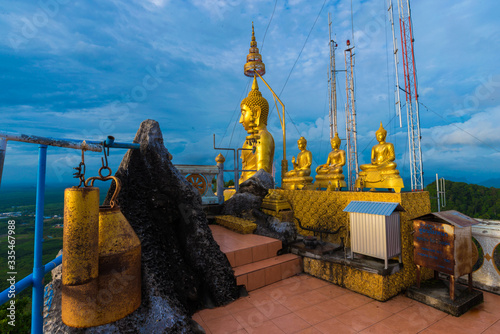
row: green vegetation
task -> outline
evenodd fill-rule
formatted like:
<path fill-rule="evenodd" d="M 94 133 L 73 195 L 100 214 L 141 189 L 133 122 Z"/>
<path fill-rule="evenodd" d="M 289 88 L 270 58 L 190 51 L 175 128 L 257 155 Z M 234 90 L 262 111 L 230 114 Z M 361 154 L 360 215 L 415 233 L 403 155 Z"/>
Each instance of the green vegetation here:
<path fill-rule="evenodd" d="M 31 325 L 31 295 L 25 292 L 20 296 L 16 296 L 15 303 L 15 328 L 7 323 L 12 320 L 7 317 L 9 310 L 7 310 L 8 302 L 0 308 L 0 333 L 30 333 Z"/>
<path fill-rule="evenodd" d="M 7 241 L 8 221 L 15 220 L 15 244 L 15 262 L 16 282 L 27 276 L 33 271 L 33 257 L 34 239 L 36 187 L 2 187 L 0 194 L 0 213 L 14 213 L 8 218 L 0 219 L 0 269 L 0 287 L 1 291 L 9 287 L 7 280 L 8 256 L 9 245 Z M 54 259 L 62 246 L 63 229 L 61 227 L 63 223 L 63 204 L 64 188 L 47 188 L 45 194 L 44 218 L 43 239 L 43 263 L 45 264 Z M 15 306 L 15 327 L 8 325 L 9 303 L 0 306 L 0 333 L 29 333 L 31 324 L 31 287 L 21 292 L 16 291 Z M 46 283 L 51 280 L 51 276 L 49 272 L 44 279 Z"/>
<path fill-rule="evenodd" d="M 212 180 L 212 191 L 215 193 L 217 189 L 217 180 L 218 179 L 214 178 Z M 234 186 L 234 182 L 232 179 L 224 183 L 224 187 L 227 188 L 233 186 Z"/>
<path fill-rule="evenodd" d="M 461 182 L 456 182 L 445 180 L 446 198 L 446 206 L 440 210 L 456 210 L 470 217 L 487 219 L 500 220 L 500 189 L 491 187 L 490 188 L 483 186 Z M 437 213 L 436 187 L 436 183 L 434 182 L 427 186 L 425 190 L 429 191 L 431 198 L 431 210 Z"/>

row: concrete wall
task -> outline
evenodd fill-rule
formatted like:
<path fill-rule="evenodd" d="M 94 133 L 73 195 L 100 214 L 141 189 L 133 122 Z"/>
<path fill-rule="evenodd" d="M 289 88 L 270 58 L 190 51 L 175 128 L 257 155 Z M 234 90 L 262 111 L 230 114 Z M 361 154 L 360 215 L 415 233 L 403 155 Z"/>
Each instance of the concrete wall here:
<path fill-rule="evenodd" d="M 412 219 L 430 212 L 430 200 L 428 192 L 387 193 L 383 192 L 342 192 L 307 190 L 286 190 L 277 189 L 271 190 L 278 193 L 290 202 L 295 216 L 301 220 L 303 226 L 335 230 L 340 226 L 344 226 L 339 235 L 329 237 L 331 242 L 340 242 L 340 236 L 344 237 L 346 246 L 350 247 L 350 241 L 348 237 L 349 227 L 349 213 L 341 211 L 353 200 L 365 201 L 398 202 L 405 210 L 401 215 L 402 250 L 403 268 L 398 273 L 388 276 L 382 276 L 339 264 L 313 259 L 304 258 L 304 271 L 312 275 L 326 280 L 379 300 L 386 300 L 412 285 L 416 282 L 416 267 L 413 262 L 413 254 Z M 300 229 L 297 224 L 298 232 L 303 235 L 311 235 L 314 233 Z M 423 278 L 428 278 L 432 276 L 432 272 L 428 270 L 423 270 Z"/>

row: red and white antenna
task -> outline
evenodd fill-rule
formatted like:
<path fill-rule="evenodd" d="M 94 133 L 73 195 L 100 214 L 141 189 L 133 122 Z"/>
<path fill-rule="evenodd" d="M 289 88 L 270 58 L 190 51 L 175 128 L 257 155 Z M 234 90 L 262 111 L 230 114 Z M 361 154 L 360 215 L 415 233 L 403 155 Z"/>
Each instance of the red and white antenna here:
<path fill-rule="evenodd" d="M 347 48 L 344 52 L 345 58 L 346 82 L 346 110 L 345 108 L 346 119 L 347 155 L 348 173 L 347 180 L 348 178 L 348 189 L 354 192 L 355 181 L 358 175 L 358 163 L 357 142 L 356 117 L 354 87 L 354 56 L 353 52 L 354 46 L 351 46 L 349 40 L 347 40 Z"/>
<path fill-rule="evenodd" d="M 406 102 L 407 119 L 409 146 L 409 153 L 411 180 L 411 187 L 412 191 L 419 190 L 423 190 L 424 186 L 423 177 L 423 166 L 421 146 L 421 136 L 419 114 L 419 109 L 417 83 L 417 73 L 415 63 L 413 30 L 409 0 L 398 0 L 398 7 L 400 28 L 401 40 L 401 52 L 403 64 L 403 71 L 405 87 L 401 89 L 405 92 Z M 392 15 L 392 0 L 390 0 L 390 10 Z M 395 44 L 396 40 L 393 34 L 395 52 L 397 52 Z M 396 96 L 399 97 L 399 90 Z"/>

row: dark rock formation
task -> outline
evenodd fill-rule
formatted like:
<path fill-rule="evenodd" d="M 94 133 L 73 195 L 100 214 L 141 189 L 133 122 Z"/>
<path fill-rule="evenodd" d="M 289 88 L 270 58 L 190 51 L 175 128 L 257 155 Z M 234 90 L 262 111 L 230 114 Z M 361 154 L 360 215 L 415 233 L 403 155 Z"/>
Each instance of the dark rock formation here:
<path fill-rule="evenodd" d="M 200 195 L 185 179 L 170 162 L 168 150 L 164 147 L 162 135 L 158 123 L 148 119 L 142 123 L 134 141 L 141 144 L 140 150 L 129 150 L 124 157 L 116 175 L 122 181 L 122 189 L 118 197 L 118 202 L 124 215 L 132 226 L 142 243 L 142 303 L 138 310 L 123 319 L 111 324 L 85 329 L 76 329 L 65 326 L 60 318 L 61 284 L 59 275 L 54 278 L 46 292 L 46 296 L 51 295 L 51 307 L 45 320 L 44 332 L 53 333 L 199 333 L 199 327 L 191 320 L 190 315 L 200 308 L 223 305 L 239 297 L 232 269 L 227 259 L 213 238 L 202 209 Z M 107 195 L 108 202 L 114 190 L 114 184 Z"/>
<path fill-rule="evenodd" d="M 252 211 L 260 209 L 262 202 L 262 198 L 258 196 L 251 193 L 236 193 L 228 200 L 224 204 L 222 212 L 223 215 L 231 215 L 248 219 L 253 219 Z"/>
<path fill-rule="evenodd" d="M 239 191 L 224 203 L 223 214 L 236 216 L 254 221 L 258 226 L 254 233 L 261 235 L 279 239 L 286 245 L 292 242 L 296 239 L 297 234 L 296 225 L 292 222 L 280 222 L 277 218 L 263 213 L 260 209 L 263 198 L 268 194 L 268 190 L 274 188 L 274 180 L 270 174 L 261 169 L 246 181 L 240 184 Z"/>
<path fill-rule="evenodd" d="M 295 241 L 297 237 L 297 229 L 295 223 L 291 222 L 282 222 L 275 217 L 266 214 L 259 210 L 253 210 L 252 213 L 256 220 L 257 227 L 254 233 L 256 234 L 274 238 L 282 241 L 285 247 Z"/>
<path fill-rule="evenodd" d="M 274 189 L 274 181 L 272 175 L 266 172 L 262 169 L 258 170 L 253 176 L 248 179 L 240 184 L 238 193 L 250 193 L 259 197 L 264 198 L 267 194 L 269 189 Z"/>
<path fill-rule="evenodd" d="M 238 192 L 232 196 L 229 200 L 225 202 L 222 214 L 227 215 L 232 215 L 249 219 L 253 219 L 252 210 L 259 210 L 262 203 L 262 199 L 267 195 L 269 189 L 274 188 L 274 180 L 270 174 L 261 169 L 248 179 L 240 184 Z"/>

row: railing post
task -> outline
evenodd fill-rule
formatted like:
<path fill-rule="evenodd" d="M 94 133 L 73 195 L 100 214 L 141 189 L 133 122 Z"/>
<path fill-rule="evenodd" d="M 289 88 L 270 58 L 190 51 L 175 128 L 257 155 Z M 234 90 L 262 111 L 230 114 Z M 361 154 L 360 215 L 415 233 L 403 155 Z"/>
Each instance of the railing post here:
<path fill-rule="evenodd" d="M 4 162 L 6 153 L 7 139 L 3 137 L 0 137 L 0 186 L 1 184 L 2 177 Z"/>
<path fill-rule="evenodd" d="M 32 294 L 32 314 L 31 333 L 36 334 L 43 332 L 43 288 L 44 266 L 42 260 L 43 227 L 44 201 L 46 167 L 47 145 L 39 145 L 39 155 L 37 179 L 36 208 L 35 226 L 34 247 L 33 285 Z"/>
<path fill-rule="evenodd" d="M 220 153 L 219 154 L 216 158 L 217 165 L 219 170 L 217 178 L 217 192 L 218 202 L 219 204 L 223 204 L 224 200 L 224 164 L 225 160 L 224 156 Z"/>
<path fill-rule="evenodd" d="M 235 164 L 234 173 L 234 181 L 235 191 L 238 192 L 239 190 L 239 175 L 238 171 L 239 167 L 239 160 L 237 160 L 237 153 L 239 149 L 234 152 L 234 166 Z"/>

